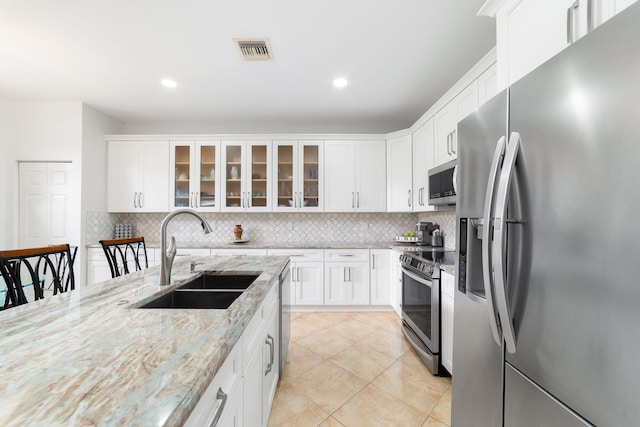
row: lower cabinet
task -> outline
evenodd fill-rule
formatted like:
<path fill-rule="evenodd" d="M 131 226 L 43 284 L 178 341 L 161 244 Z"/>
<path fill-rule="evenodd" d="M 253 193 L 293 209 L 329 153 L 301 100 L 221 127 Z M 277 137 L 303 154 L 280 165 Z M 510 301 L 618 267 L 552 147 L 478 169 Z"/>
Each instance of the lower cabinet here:
<path fill-rule="evenodd" d="M 315 306 L 324 304 L 324 274 L 323 249 L 269 249 L 268 254 L 276 256 L 290 256 L 291 282 L 291 299 L 292 305 L 301 306 Z"/>
<path fill-rule="evenodd" d="M 244 408 L 243 421 L 245 426 L 266 426 L 267 424 L 279 376 L 279 357 L 278 298 L 277 287 L 273 288 L 254 317 L 247 326 L 243 335 L 244 357 Z"/>
<path fill-rule="evenodd" d="M 370 305 L 370 289 L 369 266 L 368 260 L 369 250 L 325 250 L 325 305 Z"/>
<path fill-rule="evenodd" d="M 243 333 L 185 423 L 186 427 L 199 426 L 243 427 L 241 426 L 262 427 L 267 425 L 279 376 L 279 312 L 278 286 L 274 286 L 246 327 Z"/>
<path fill-rule="evenodd" d="M 454 305 L 455 283 L 455 276 L 442 270 L 441 275 L 441 343 L 442 365 L 453 375 L 452 355 L 453 353 L 453 337 Z"/>
<path fill-rule="evenodd" d="M 242 394 L 243 389 L 242 366 L 242 358 L 243 342 L 241 338 L 231 351 L 186 421 L 185 427 L 217 426 L 241 426 L 243 413 L 242 408 L 243 403 Z"/>

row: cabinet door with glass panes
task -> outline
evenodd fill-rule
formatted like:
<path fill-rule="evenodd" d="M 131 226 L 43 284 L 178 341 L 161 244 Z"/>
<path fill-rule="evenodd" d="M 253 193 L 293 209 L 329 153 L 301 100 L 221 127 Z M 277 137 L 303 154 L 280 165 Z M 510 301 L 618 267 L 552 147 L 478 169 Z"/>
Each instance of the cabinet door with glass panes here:
<path fill-rule="evenodd" d="M 219 181 L 216 177 L 217 162 L 219 155 L 219 143 L 214 141 L 200 141 L 196 142 L 184 141 L 172 141 L 170 155 L 172 167 L 170 176 L 171 188 L 171 196 L 170 205 L 173 209 L 186 207 L 196 209 L 200 211 L 220 211 L 220 206 L 217 196 L 219 192 Z"/>
<path fill-rule="evenodd" d="M 223 169 L 221 179 L 222 211 L 236 212 L 251 211 L 271 211 L 270 194 L 270 183 L 271 169 L 270 165 L 271 141 L 223 141 L 221 145 Z"/>
<path fill-rule="evenodd" d="M 322 141 L 274 141 L 274 161 L 275 167 L 274 192 L 274 211 L 323 211 L 322 189 L 323 180 L 321 175 L 323 158 Z"/>

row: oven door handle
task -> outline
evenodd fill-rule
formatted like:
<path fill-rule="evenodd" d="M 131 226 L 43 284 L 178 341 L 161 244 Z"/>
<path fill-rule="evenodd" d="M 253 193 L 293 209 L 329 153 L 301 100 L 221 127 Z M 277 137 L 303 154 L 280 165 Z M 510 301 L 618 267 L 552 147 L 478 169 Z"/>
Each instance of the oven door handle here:
<path fill-rule="evenodd" d="M 428 279 L 419 276 L 403 267 L 402 268 L 402 272 L 411 278 L 422 284 L 431 288 L 432 286 L 432 281 Z"/>

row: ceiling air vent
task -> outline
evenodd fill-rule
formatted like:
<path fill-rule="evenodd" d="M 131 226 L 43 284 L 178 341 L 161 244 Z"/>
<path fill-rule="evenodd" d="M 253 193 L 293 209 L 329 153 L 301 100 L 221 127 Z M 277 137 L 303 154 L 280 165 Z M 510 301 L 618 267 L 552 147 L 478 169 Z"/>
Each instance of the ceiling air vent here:
<path fill-rule="evenodd" d="M 252 61 L 267 61 L 272 59 L 271 47 L 268 39 L 234 39 L 240 53 L 245 60 Z"/>

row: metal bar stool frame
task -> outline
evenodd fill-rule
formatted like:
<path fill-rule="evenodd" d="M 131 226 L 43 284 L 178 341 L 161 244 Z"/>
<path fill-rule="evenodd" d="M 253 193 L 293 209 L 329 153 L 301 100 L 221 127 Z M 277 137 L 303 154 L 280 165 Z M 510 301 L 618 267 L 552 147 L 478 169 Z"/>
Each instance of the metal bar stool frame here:
<path fill-rule="evenodd" d="M 133 261 L 134 266 L 136 271 L 148 268 L 148 261 L 146 247 L 143 236 L 130 238 L 105 240 L 99 240 L 107 259 L 111 272 L 112 278 L 118 277 L 124 274 L 129 274 L 129 262 Z M 144 265 L 141 264 L 141 255 L 144 255 Z"/>
<path fill-rule="evenodd" d="M 24 286 L 33 285 L 35 301 L 44 298 L 44 290 L 45 282 L 50 279 L 54 295 L 75 289 L 75 280 L 73 268 L 73 264 L 77 247 L 74 246 L 73 257 L 69 243 L 38 248 L 34 248 L 0 251 L 0 272 L 8 289 L 2 309 L 24 304 L 28 302 L 24 290 Z M 23 283 L 22 276 L 23 266 L 31 280 L 31 283 Z"/>

